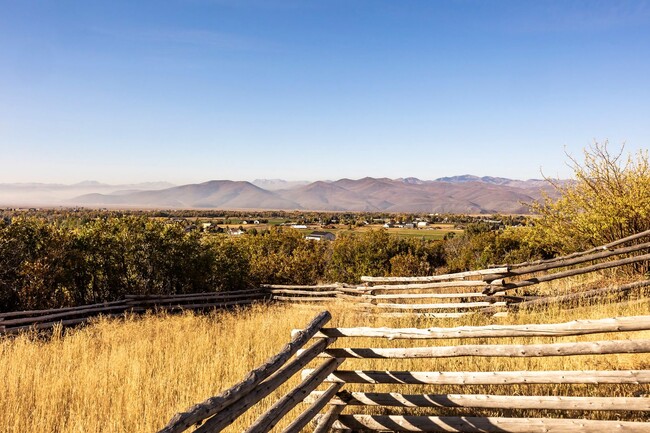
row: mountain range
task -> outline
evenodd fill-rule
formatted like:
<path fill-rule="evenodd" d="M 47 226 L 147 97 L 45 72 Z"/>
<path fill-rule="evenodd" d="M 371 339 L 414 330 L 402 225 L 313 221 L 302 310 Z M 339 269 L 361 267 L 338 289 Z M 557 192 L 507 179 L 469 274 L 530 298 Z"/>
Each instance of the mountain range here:
<path fill-rule="evenodd" d="M 61 206 L 70 205 L 69 200 L 81 195 L 97 193 L 116 195 L 128 194 L 136 191 L 153 190 L 159 190 L 176 186 L 167 182 L 149 182 L 133 184 L 110 185 L 93 181 L 86 181 L 74 184 L 34 183 L 0 183 L 0 206 Z"/>
<path fill-rule="evenodd" d="M 526 203 L 541 199 L 543 190 L 552 196 L 554 191 L 546 181 L 533 179 L 524 181 L 504 178 L 464 175 L 430 180 L 421 180 L 413 177 L 394 179 L 383 178 L 341 179 L 334 181 L 303 182 L 259 179 L 252 182 L 224 180 L 212 180 L 204 183 L 176 186 L 165 183 L 155 183 L 124 185 L 108 185 L 90 181 L 72 185 L 48 184 L 0 184 L 0 206 L 73 206 L 131 208 L 183 208 L 237 210 L 251 209 L 272 210 L 372 211 L 393 212 L 463 213 L 528 213 Z"/>

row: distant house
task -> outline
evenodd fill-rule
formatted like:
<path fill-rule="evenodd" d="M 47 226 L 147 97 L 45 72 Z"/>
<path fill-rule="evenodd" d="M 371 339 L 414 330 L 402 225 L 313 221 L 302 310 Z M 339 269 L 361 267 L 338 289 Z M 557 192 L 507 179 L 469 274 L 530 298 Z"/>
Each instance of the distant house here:
<path fill-rule="evenodd" d="M 331 232 L 319 231 L 315 231 L 305 237 L 305 239 L 318 241 L 325 240 L 331 241 L 335 240 L 336 236 L 332 233 Z"/>
<path fill-rule="evenodd" d="M 393 224 L 389 223 L 385 223 L 383 226 L 383 227 L 389 229 L 387 228 L 392 228 L 393 226 Z"/>
<path fill-rule="evenodd" d="M 230 229 L 228 233 L 233 236 L 237 236 L 241 235 L 245 233 L 242 229 Z"/>
<path fill-rule="evenodd" d="M 412 223 L 407 223 L 403 225 L 404 228 L 408 229 L 412 229 L 416 226 Z"/>
<path fill-rule="evenodd" d="M 293 224 L 292 226 L 291 224 L 291 228 L 298 229 L 307 229 L 307 226 L 303 224 Z"/>
<path fill-rule="evenodd" d="M 428 226 L 428 223 L 425 221 L 420 221 L 417 223 L 417 227 L 420 228 L 424 228 Z"/>

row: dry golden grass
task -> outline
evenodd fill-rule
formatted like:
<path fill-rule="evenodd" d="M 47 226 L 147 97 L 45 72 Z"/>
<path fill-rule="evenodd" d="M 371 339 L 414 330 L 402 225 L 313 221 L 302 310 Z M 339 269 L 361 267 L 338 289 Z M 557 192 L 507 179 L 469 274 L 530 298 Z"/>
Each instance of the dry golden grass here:
<path fill-rule="evenodd" d="M 555 308 L 497 319 L 475 315 L 457 319 L 380 318 L 350 309 L 345 302 L 333 303 L 322 307 L 294 306 L 258 306 L 247 310 L 200 315 L 189 313 L 171 316 L 163 314 L 114 320 L 101 319 L 90 325 L 46 338 L 29 335 L 0 339 L 0 430 L 6 432 L 153 432 L 165 425 L 174 414 L 231 386 L 279 350 L 290 339 L 290 329 L 304 327 L 318 311 L 329 308 L 334 318 L 328 326 L 375 326 L 418 327 L 472 325 L 495 323 L 550 323 L 578 319 L 649 314 L 650 301 L 645 298 L 625 304 L 606 303 L 567 310 Z M 522 359 L 382 360 L 373 365 L 373 369 L 416 370 L 474 370 L 650 368 L 647 354 L 591 357 Z M 466 343 L 480 341 L 386 341 L 363 339 L 341 339 L 335 344 L 340 347 L 385 347 Z M 250 424 L 280 395 L 299 382 L 299 377 L 294 377 L 288 384 L 248 412 L 228 430 L 235 432 Z M 411 386 L 400 388 L 404 392 L 500 392 L 490 388 Z M 556 393 L 564 390 L 529 386 L 515 389 L 519 393 Z M 370 368 L 371 362 L 367 360 L 347 360 L 342 369 Z M 575 386 L 571 391 L 587 395 L 600 393 L 602 388 Z M 629 388 L 607 389 L 614 394 L 638 390 Z M 605 339 L 613 335 L 595 335 L 585 339 Z M 623 337 L 641 336 L 650 337 L 647 333 L 632 333 Z M 541 338 L 529 339 L 524 342 L 550 341 Z"/>
<path fill-rule="evenodd" d="M 29 431 L 40 432 L 151 432 L 163 426 L 174 413 L 217 393 L 243 378 L 245 374 L 276 352 L 288 341 L 291 327 L 302 327 L 310 318 L 311 312 L 298 313 L 290 308 L 262 306 L 234 313 L 221 312 L 209 315 L 152 315 L 144 317 L 130 317 L 124 320 L 100 320 L 90 326 L 67 332 L 65 336 L 42 340 L 29 335 L 3 339 L 0 343 L 0 374 L 4 379 L 0 387 L 0 425 L 7 432 Z"/>

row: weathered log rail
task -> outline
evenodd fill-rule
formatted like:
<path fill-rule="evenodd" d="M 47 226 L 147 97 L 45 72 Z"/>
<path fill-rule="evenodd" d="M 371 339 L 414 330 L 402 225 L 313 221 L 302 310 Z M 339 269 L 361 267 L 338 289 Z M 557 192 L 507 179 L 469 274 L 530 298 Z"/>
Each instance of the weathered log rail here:
<path fill-rule="evenodd" d="M 49 330 L 56 326 L 68 327 L 85 323 L 100 315 L 108 317 L 117 317 L 132 313 L 142 313 L 149 310 L 168 311 L 220 309 L 247 306 L 258 302 L 269 301 L 270 295 L 264 290 L 256 289 L 233 292 L 220 292 L 174 295 L 126 295 L 124 300 L 73 307 L 55 309 L 19 311 L 0 313 L 0 334 L 14 334 L 29 330 Z"/>
<path fill-rule="evenodd" d="M 650 413 L 650 398 L 647 394 L 650 381 L 650 370 L 636 369 L 616 369 L 618 358 L 607 358 L 608 370 L 478 371 L 403 371 L 382 369 L 382 359 L 390 358 L 393 368 L 397 359 L 420 357 L 433 358 L 561 356 L 587 356 L 589 360 L 605 354 L 650 353 L 650 340 L 644 339 L 650 329 L 650 316 L 636 316 L 546 324 L 471 326 L 451 328 L 322 328 L 314 338 L 359 338 L 384 340 L 502 338 L 512 339 L 535 337 L 535 344 L 465 344 L 450 346 L 384 348 L 347 348 L 325 349 L 320 357 L 371 359 L 377 369 L 351 370 L 336 369 L 324 382 L 341 385 L 338 391 L 313 391 L 305 404 L 329 399 L 329 410 L 314 419 L 319 426 L 315 431 L 378 431 L 389 432 L 408 431 L 431 432 L 602 432 L 607 431 L 650 432 L 650 423 L 644 414 Z M 455 386 L 487 386 L 490 394 L 413 393 L 414 387 Z M 614 340 L 536 343 L 538 338 L 574 337 L 605 333 L 617 335 L 637 331 Z M 573 385 L 595 387 L 586 395 L 572 395 L 576 389 Z M 615 419 L 594 419 L 595 410 L 600 414 L 616 411 Z M 354 390 L 355 384 L 363 384 L 363 390 Z M 313 369 L 304 369 L 303 375 L 310 375 Z M 534 392 L 533 384 L 543 388 Z M 542 417 L 536 417 L 539 411 L 544 411 Z M 495 412 L 508 415 L 491 416 Z M 373 385 L 382 386 L 375 391 Z"/>
<path fill-rule="evenodd" d="M 361 301 L 360 296 L 369 292 L 365 289 L 367 288 L 341 283 L 323 285 L 290 285 L 264 284 L 260 287 L 269 293 L 273 301 L 298 303 L 305 302 L 333 302 L 339 300 L 346 300 Z"/>
<path fill-rule="evenodd" d="M 360 285 L 352 285 L 339 283 L 313 286 L 303 285 L 262 285 L 263 289 L 267 290 L 274 301 L 294 303 L 314 303 L 348 301 L 348 306 L 372 312 L 381 316 L 426 315 L 433 317 L 458 317 L 476 312 L 485 307 L 504 307 L 508 304 L 534 299 L 533 297 L 508 296 L 503 293 L 497 293 L 493 295 L 486 295 L 481 291 L 489 284 L 481 280 L 460 280 L 467 276 L 484 275 L 485 271 L 474 271 L 455 274 L 451 277 L 440 275 L 425 277 L 410 277 L 400 278 L 400 281 L 411 281 L 407 284 L 386 284 L 370 285 L 370 281 L 379 280 L 383 283 L 397 281 L 396 277 L 379 278 L 375 277 L 362 277 L 364 283 Z"/>

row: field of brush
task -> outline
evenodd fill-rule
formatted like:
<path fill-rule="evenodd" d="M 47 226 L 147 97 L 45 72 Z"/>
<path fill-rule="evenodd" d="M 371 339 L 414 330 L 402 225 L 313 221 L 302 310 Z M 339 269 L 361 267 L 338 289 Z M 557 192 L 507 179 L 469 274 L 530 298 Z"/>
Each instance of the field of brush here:
<path fill-rule="evenodd" d="M 472 315 L 458 319 L 404 318 L 382 318 L 368 314 L 360 314 L 342 301 L 321 306 L 269 305 L 231 312 L 220 311 L 209 314 L 186 313 L 178 315 L 154 314 L 116 319 L 98 319 L 88 326 L 57 332 L 50 336 L 28 334 L 0 339 L 0 432 L 153 432 L 163 427 L 174 414 L 224 390 L 244 378 L 249 371 L 277 352 L 289 341 L 291 329 L 304 327 L 318 312 L 328 308 L 334 318 L 327 326 L 372 326 L 415 327 L 566 322 L 572 320 L 649 314 L 650 300 L 647 296 L 624 303 L 605 300 L 592 305 L 548 309 L 515 314 L 501 318 Z M 468 371 L 566 369 L 649 369 L 650 363 L 647 354 L 574 357 L 569 363 L 562 357 L 530 358 L 380 360 L 372 369 L 425 371 L 448 370 Z M 390 341 L 340 339 L 334 346 L 378 347 L 423 346 L 480 343 L 481 339 L 460 340 Z M 248 412 L 226 431 L 242 431 L 280 396 L 298 383 L 300 374 Z M 495 393 L 499 391 L 488 387 L 439 387 L 415 385 L 411 389 L 401 388 L 402 392 L 457 392 Z M 552 395 L 570 389 L 550 389 L 541 385 L 527 385 L 520 388 L 522 394 Z M 604 334 L 589 336 L 583 339 L 633 338 L 650 338 L 649 332 L 635 332 L 617 336 Z M 603 388 L 574 384 L 570 391 L 576 395 L 598 395 Z M 370 368 L 371 360 L 346 360 L 345 369 Z M 627 385 L 619 393 L 650 393 L 639 385 Z M 548 338 L 537 337 L 517 340 L 521 343 L 549 342 Z M 525 412 L 499 412 L 492 410 L 488 415 L 519 415 Z M 544 416 L 543 411 L 525 411 L 527 416 Z M 600 413 L 603 419 L 616 419 L 616 413 Z M 570 336 L 553 341 L 572 341 Z M 608 394 L 618 395 L 609 385 Z M 490 341 L 508 343 L 506 339 Z M 596 284 L 581 280 L 580 284 Z M 291 419 L 290 413 L 283 423 Z"/>

